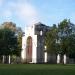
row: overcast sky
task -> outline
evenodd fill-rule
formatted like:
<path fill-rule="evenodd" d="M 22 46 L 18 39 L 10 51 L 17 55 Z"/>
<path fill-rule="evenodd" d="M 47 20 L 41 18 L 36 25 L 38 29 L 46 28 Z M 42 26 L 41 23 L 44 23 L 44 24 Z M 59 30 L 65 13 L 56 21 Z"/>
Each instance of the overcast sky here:
<path fill-rule="evenodd" d="M 0 0 L 0 24 L 1 24 L 6 21 L 11 21 L 15 23 L 17 24 L 15 25 L 22 27 L 23 31 L 25 27 L 26 26 L 31 25 L 40 21 L 41 22 L 47 25 L 57 24 L 61 21 L 66 18 L 71 20 L 71 22 L 75 23 L 75 0 Z"/>

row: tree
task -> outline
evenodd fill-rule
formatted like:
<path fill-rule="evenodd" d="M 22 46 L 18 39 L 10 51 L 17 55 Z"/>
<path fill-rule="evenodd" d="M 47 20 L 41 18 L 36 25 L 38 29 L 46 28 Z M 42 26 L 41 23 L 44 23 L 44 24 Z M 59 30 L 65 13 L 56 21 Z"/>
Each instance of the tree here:
<path fill-rule="evenodd" d="M 60 34 L 59 37 L 63 37 L 68 36 L 72 33 L 72 30 L 70 20 L 64 19 L 63 21 L 59 23 L 58 28 Z"/>
<path fill-rule="evenodd" d="M 17 37 L 16 37 L 14 32 L 9 29 L 0 29 L 0 36 L 1 34 L 0 39 L 0 49 L 1 47 L 0 51 L 1 49 L 0 53 L 4 55 L 14 54 L 13 53 L 15 49 L 16 51 L 17 47 Z"/>
<path fill-rule="evenodd" d="M 53 25 L 49 32 L 48 31 L 46 35 L 45 44 L 46 44 L 48 53 L 55 53 L 59 54 L 59 53 L 63 55 L 66 55 L 71 58 L 75 58 L 75 31 L 74 33 L 75 29 L 75 25 L 70 22 L 70 20 L 65 19 L 57 25 L 59 26 L 57 28 L 56 25 Z"/>
<path fill-rule="evenodd" d="M 9 55 L 16 54 L 15 51 L 16 53 L 18 43 L 17 42 L 17 37 L 13 31 L 9 29 L 5 28 L 4 29 L 0 29 L 0 54 L 3 55 L 8 56 Z"/>
<path fill-rule="evenodd" d="M 45 43 L 47 47 L 47 51 L 50 53 L 56 53 L 57 48 L 55 48 L 59 45 L 56 43 L 56 39 L 58 39 L 58 33 L 57 35 L 58 31 L 56 25 L 54 24 L 52 28 L 51 28 L 49 32 L 47 32 L 45 40 Z"/>
<path fill-rule="evenodd" d="M 70 58 L 74 58 L 75 60 L 75 34 L 71 34 L 68 38 L 68 49 L 67 47 L 68 51 L 68 55 Z"/>
<path fill-rule="evenodd" d="M 61 38 L 60 45 L 62 52 L 62 54 L 66 54 L 67 56 L 71 58 L 75 58 L 75 53 L 74 55 L 75 51 L 75 31 L 74 33 L 75 29 L 75 25 L 70 22 L 70 20 L 65 19 L 61 22 L 60 23 L 58 27 L 60 36 L 59 34 L 59 36 L 60 40 Z"/>
<path fill-rule="evenodd" d="M 1 25 L 3 29 L 4 28 L 7 28 L 13 30 L 11 31 L 16 31 L 16 27 L 17 28 L 15 23 L 11 22 L 5 22 Z"/>
<path fill-rule="evenodd" d="M 10 55 L 20 56 L 21 52 L 22 49 L 21 49 L 22 47 L 21 47 L 22 46 L 22 35 L 23 35 L 23 32 L 22 29 L 20 27 L 16 27 L 16 24 L 12 22 L 4 22 L 3 24 L 1 24 L 0 29 L 1 29 L 1 34 L 0 35 L 2 35 L 4 39 L 6 39 L 6 33 L 8 35 L 8 38 L 10 43 L 8 44 L 7 42 L 9 41 L 4 41 L 4 40 L 1 41 L 1 39 L 0 39 L 0 42 L 4 43 L 1 45 L 0 49 L 1 49 L 1 55 L 9 55 L 9 63 L 10 63 Z M 7 45 L 7 48 L 9 45 L 10 49 L 9 48 L 7 50 L 6 45 Z M 10 34 L 8 35 L 8 31 Z M 9 37 L 11 37 L 11 41 Z M 11 34 L 14 34 L 11 36 Z M 7 53 L 6 51 L 8 51 Z M 3 56 L 4 59 L 4 56 Z M 4 63 L 4 60 L 3 60 Z M 14 37 L 13 37 L 14 36 Z M 4 42 L 3 41 L 4 41 Z"/>
<path fill-rule="evenodd" d="M 17 40 L 18 44 L 17 45 L 18 47 L 15 53 L 16 53 L 16 55 L 20 56 L 20 54 L 22 49 L 21 45 L 22 47 L 22 38 L 23 32 L 21 28 L 20 27 L 16 27 L 16 24 L 12 22 L 5 22 L 1 25 L 2 27 L 0 28 L 7 28 L 14 32 L 17 37 Z"/>
<path fill-rule="evenodd" d="M 17 35 L 18 47 L 17 52 L 17 56 L 20 56 L 22 48 L 22 40 L 23 32 L 21 28 L 19 26 L 17 29 Z"/>

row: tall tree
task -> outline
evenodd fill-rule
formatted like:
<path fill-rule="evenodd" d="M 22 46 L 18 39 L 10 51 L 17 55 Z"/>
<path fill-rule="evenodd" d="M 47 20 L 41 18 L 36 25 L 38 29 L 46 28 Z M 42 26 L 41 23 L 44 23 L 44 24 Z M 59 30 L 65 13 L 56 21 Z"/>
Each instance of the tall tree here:
<path fill-rule="evenodd" d="M 47 51 L 50 53 L 56 53 L 57 48 L 56 47 L 58 46 L 56 42 L 56 39 L 58 39 L 58 34 L 57 33 L 58 31 L 56 25 L 54 24 L 52 28 L 51 28 L 49 32 L 47 32 L 45 40 L 45 43 L 47 47 Z"/>
<path fill-rule="evenodd" d="M 49 53 L 58 53 L 56 54 L 60 53 L 64 55 L 64 58 L 66 54 L 70 57 L 71 57 L 75 58 L 75 25 L 70 22 L 70 20 L 65 19 L 57 25 L 59 26 L 57 28 L 56 25 L 53 25 L 49 32 L 47 32 L 45 41 L 47 48 L 47 49 Z M 65 60 L 65 62 L 66 62 L 66 61 Z"/>
<path fill-rule="evenodd" d="M 21 48 L 22 44 L 22 38 L 23 32 L 21 28 L 20 27 L 16 27 L 16 24 L 12 22 L 5 22 L 1 25 L 2 27 L 0 28 L 7 28 L 13 31 L 17 37 L 18 44 L 17 45 L 18 47 L 15 53 L 17 53 L 15 54 L 20 56 L 21 49 L 22 47 Z"/>
<path fill-rule="evenodd" d="M 71 40 L 69 38 L 72 33 L 72 30 L 70 20 L 65 19 L 61 22 L 60 23 L 58 27 L 59 33 L 58 32 L 59 36 L 59 37 L 61 40 L 60 45 L 63 53 L 68 53 L 68 47 L 70 46 L 69 42 L 70 43 L 72 42 L 68 40 Z"/>
<path fill-rule="evenodd" d="M 3 55 L 7 55 L 15 53 L 14 52 L 17 48 L 17 43 L 18 45 L 17 41 L 17 37 L 16 37 L 14 32 L 9 29 L 5 28 L 4 29 L 0 29 L 0 51 L 1 49 L 0 54 Z"/>

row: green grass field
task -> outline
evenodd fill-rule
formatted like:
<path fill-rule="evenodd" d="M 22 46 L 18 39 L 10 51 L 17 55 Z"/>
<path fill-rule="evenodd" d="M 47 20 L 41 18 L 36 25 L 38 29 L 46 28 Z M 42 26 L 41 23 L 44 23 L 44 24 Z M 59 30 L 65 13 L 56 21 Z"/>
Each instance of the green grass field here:
<path fill-rule="evenodd" d="M 0 75 L 75 75 L 75 65 L 62 65 L 48 64 L 9 64 L 11 65 L 7 64 L 0 64 Z"/>

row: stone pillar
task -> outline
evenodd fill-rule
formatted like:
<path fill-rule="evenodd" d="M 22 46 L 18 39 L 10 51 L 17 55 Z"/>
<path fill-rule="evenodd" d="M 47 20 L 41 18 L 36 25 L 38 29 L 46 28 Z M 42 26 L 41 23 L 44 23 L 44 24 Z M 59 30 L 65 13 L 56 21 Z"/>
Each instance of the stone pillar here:
<path fill-rule="evenodd" d="M 23 36 L 22 39 L 22 46 L 21 57 L 21 61 L 22 63 L 26 63 L 26 38 L 28 37 Z"/>
<path fill-rule="evenodd" d="M 9 54 L 9 65 L 11 62 L 11 56 Z"/>
<path fill-rule="evenodd" d="M 5 56 L 3 54 L 2 58 L 3 57 L 2 61 L 4 64 L 5 60 Z"/>
<path fill-rule="evenodd" d="M 45 52 L 44 55 L 44 62 L 47 63 L 47 52 Z"/>
<path fill-rule="evenodd" d="M 67 63 L 67 59 L 65 58 L 67 58 L 65 53 L 64 56 L 64 63 L 65 65 Z"/>
<path fill-rule="evenodd" d="M 60 62 L 60 54 L 58 54 L 57 57 L 57 64 L 61 63 Z"/>
<path fill-rule="evenodd" d="M 32 63 L 37 63 L 37 35 L 35 35 L 33 36 L 33 40 L 32 43 L 33 41 L 32 46 Z"/>

